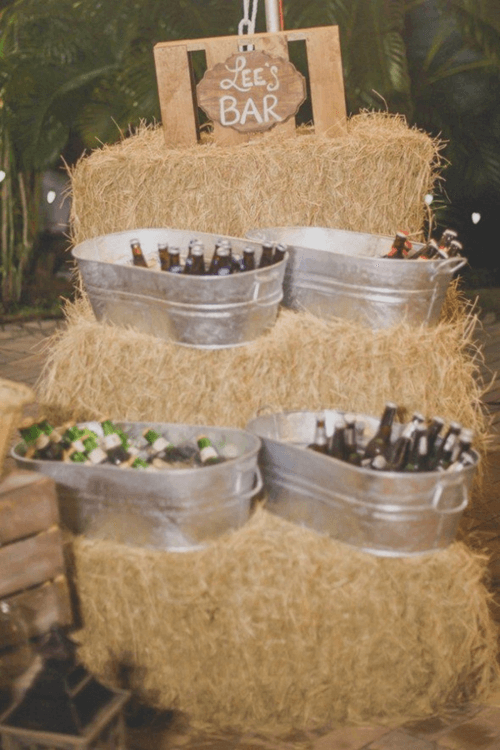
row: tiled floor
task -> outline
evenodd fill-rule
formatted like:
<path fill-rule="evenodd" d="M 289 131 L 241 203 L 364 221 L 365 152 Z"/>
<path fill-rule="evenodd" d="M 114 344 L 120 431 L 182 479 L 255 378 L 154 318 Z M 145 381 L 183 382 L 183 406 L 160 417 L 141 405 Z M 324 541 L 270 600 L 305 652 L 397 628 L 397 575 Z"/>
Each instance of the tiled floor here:
<path fill-rule="evenodd" d="M 472 705 L 445 715 L 397 727 L 349 727 L 294 734 L 284 738 L 271 738 L 252 734 L 216 733 L 198 730 L 190 725 L 186 717 L 146 712 L 136 727 L 129 726 L 128 743 L 130 750 L 362 750 L 487 750 L 500 750 L 500 694 L 491 697 L 487 705 Z M 494 616 L 500 621 L 500 379 L 492 376 L 497 367 L 500 371 L 500 321 L 491 315 L 483 319 L 483 328 L 476 333 L 482 343 L 485 356 L 484 375 L 486 382 L 494 378 L 489 393 L 484 397 L 485 405 L 492 418 L 492 430 L 496 437 L 489 452 L 483 503 L 465 514 L 462 526 L 470 544 L 487 550 L 490 556 L 490 586 L 493 592 L 498 594 L 498 602 L 493 605 Z M 50 320 L 0 327 L 0 376 L 34 386 L 44 362 L 47 339 L 62 322 Z M 26 414 L 37 416 L 37 405 L 26 408 Z M 12 460 L 7 459 L 7 468 L 13 468 Z"/>

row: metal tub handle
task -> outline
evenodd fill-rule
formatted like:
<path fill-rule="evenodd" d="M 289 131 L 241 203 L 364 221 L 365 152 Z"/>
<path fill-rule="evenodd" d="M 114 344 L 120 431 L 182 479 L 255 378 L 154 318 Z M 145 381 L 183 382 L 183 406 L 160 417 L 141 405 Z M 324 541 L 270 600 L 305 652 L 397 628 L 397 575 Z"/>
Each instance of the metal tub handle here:
<path fill-rule="evenodd" d="M 465 483 L 461 483 L 462 499 L 459 505 L 448 509 L 439 508 L 439 503 L 442 496 L 444 487 L 442 483 L 439 483 L 436 488 L 432 501 L 432 508 L 437 512 L 441 514 L 455 514 L 464 511 L 468 504 L 468 492 Z"/>
<path fill-rule="evenodd" d="M 458 257 L 456 258 L 452 258 L 448 260 L 443 260 L 436 264 L 434 271 L 430 274 L 430 280 L 433 281 L 437 276 L 446 274 L 447 275 L 452 275 L 461 268 L 467 263 L 467 259 L 462 257 Z"/>
<path fill-rule="evenodd" d="M 255 465 L 254 469 L 254 473 L 253 484 L 255 485 L 250 491 L 251 495 L 259 493 L 264 485 L 262 475 L 259 467 Z M 243 474 L 240 472 L 237 477 L 236 486 L 236 494 L 240 495 L 242 491 L 241 486 Z"/>

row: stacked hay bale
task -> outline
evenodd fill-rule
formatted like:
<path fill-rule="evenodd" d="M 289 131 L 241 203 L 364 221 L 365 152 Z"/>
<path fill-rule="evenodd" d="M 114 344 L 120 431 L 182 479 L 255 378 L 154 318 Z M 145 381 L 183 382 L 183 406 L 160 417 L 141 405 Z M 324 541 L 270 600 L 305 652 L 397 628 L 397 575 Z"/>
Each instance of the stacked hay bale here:
<path fill-rule="evenodd" d="M 463 702 L 484 698 L 498 678 L 496 628 L 487 609 L 488 594 L 482 583 L 486 561 L 458 542 L 438 553 L 415 558 L 397 559 L 373 557 L 259 510 L 246 526 L 203 550 L 189 553 L 172 553 L 127 547 L 113 542 L 78 539 L 74 546 L 78 585 L 86 628 L 81 634 L 81 655 L 90 669 L 111 680 L 123 659 L 136 666 L 133 688 L 158 707 L 186 711 L 192 721 L 258 731 L 321 727 L 331 723 L 395 723 L 432 714 Z"/>
<path fill-rule="evenodd" d="M 458 542 L 441 552 L 412 559 L 378 559 L 259 511 L 245 527 L 205 549 L 182 554 L 148 550 L 83 538 L 73 540 L 76 579 L 86 627 L 82 632 L 82 656 L 89 668 L 110 678 L 122 659 L 137 667 L 136 689 L 162 708 L 178 707 L 199 721 L 257 729 L 277 724 L 282 728 L 317 726 L 327 723 L 394 721 L 431 714 L 448 705 L 484 696 L 496 680 L 496 632 L 487 610 L 488 595 L 483 585 L 484 561 Z M 452 285 L 440 323 L 434 329 L 401 325 L 377 332 L 343 320 L 320 320 L 304 312 L 281 311 L 275 327 L 257 341 L 241 348 L 213 351 L 186 349 L 136 331 L 96 322 L 84 292 L 67 309 L 67 327 L 54 336 L 37 394 L 55 419 L 90 418 L 105 414 L 117 419 L 202 423 L 243 427 L 262 408 L 277 410 L 338 408 L 378 415 L 387 399 L 399 403 L 402 418 L 414 410 L 457 420 L 476 431 L 480 449 L 487 438 L 476 375 L 477 354 L 470 340 L 476 318 Z M 72 172 L 74 243 L 115 231 L 143 227 L 170 227 L 241 236 L 250 229 L 266 226 L 315 225 L 391 235 L 403 227 L 418 239 L 425 218 L 424 196 L 438 179 L 439 145 L 422 132 L 408 128 L 402 118 L 365 113 L 349 120 L 347 136 L 334 140 L 316 137 L 310 129 L 288 141 L 259 139 L 238 147 L 222 148 L 208 142 L 193 149 L 166 149 L 161 130 L 147 127 L 117 145 L 103 148 L 80 161 Z"/>

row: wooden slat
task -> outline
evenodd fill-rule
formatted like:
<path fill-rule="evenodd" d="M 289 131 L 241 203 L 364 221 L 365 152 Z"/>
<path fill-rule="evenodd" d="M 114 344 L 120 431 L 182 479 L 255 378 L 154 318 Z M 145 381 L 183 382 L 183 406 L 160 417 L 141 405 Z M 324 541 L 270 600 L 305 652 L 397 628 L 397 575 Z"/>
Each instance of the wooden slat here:
<path fill-rule="evenodd" d="M 155 62 L 163 129 L 166 143 L 170 147 L 187 147 L 197 143 L 196 115 L 194 107 L 191 76 L 187 45 L 177 43 L 172 45 L 156 45 L 154 49 Z"/>
<path fill-rule="evenodd" d="M 340 136 L 346 134 L 346 121 L 345 98 L 338 27 L 315 28 L 314 33 L 306 38 L 306 46 L 315 134 L 332 137 Z"/>
<path fill-rule="evenodd" d="M 37 473 L 24 471 L 14 471 L 0 482 L 0 544 L 5 544 L 14 540 L 29 536 L 48 528 L 59 522 L 59 515 L 56 490 L 54 480 L 50 478 Z"/>
<path fill-rule="evenodd" d="M 271 55 L 281 57 L 287 60 L 289 59 L 287 38 L 284 33 L 283 35 L 271 35 L 261 38 L 256 46 Z M 296 128 L 295 117 L 292 117 L 284 123 L 275 125 L 271 130 L 265 132 L 268 138 L 288 136 L 294 136 Z"/>
<path fill-rule="evenodd" d="M 266 32 L 238 37 L 217 37 L 158 43 L 154 49 L 163 126 L 167 146 L 185 146 L 196 142 L 195 110 L 187 88 L 190 72 L 182 68 L 182 61 L 187 59 L 187 52 L 206 51 L 207 63 L 209 69 L 238 51 L 239 46 L 252 44 L 257 48 L 288 59 L 287 41 L 306 40 L 308 64 L 315 132 L 332 138 L 346 133 L 346 118 L 345 99 L 338 28 L 326 26 L 279 32 Z M 242 143 L 253 136 L 214 123 L 215 142 L 226 145 Z M 265 137 L 293 135 L 295 131 L 294 117 L 264 133 Z M 175 61 L 169 60 L 170 56 L 175 57 Z M 183 110 L 189 111 L 189 117 Z"/>
<path fill-rule="evenodd" d="M 57 577 L 64 573 L 61 533 L 57 526 L 29 538 L 0 547 L 0 598 Z"/>
<path fill-rule="evenodd" d="M 26 620 L 30 638 L 37 637 L 47 632 L 54 623 L 63 626 L 71 624 L 73 620 L 72 615 L 69 590 L 65 575 L 59 575 L 55 580 L 49 581 L 16 595 L 6 598 L 7 602 L 16 604 L 20 609 Z"/>
<path fill-rule="evenodd" d="M 207 69 L 213 68 L 218 63 L 223 62 L 238 51 L 238 46 L 239 38 L 234 36 L 214 39 L 207 39 L 206 46 L 206 53 Z M 230 127 L 226 127 L 215 121 L 214 120 L 213 125 L 214 138 L 219 145 L 226 146 L 235 145 L 246 142 L 250 139 L 251 133 L 241 133 Z"/>

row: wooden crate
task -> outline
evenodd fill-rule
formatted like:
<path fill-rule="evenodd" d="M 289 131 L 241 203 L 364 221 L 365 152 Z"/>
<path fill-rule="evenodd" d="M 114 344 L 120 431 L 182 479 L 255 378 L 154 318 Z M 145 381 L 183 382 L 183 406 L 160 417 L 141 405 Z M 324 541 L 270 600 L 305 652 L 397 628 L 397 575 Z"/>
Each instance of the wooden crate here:
<path fill-rule="evenodd" d="M 52 624 L 68 625 L 72 622 L 70 598 L 66 577 L 55 482 L 50 478 L 34 472 L 14 471 L 0 482 L 0 598 L 18 605 L 26 619 L 30 638 L 46 632 Z"/>
<path fill-rule="evenodd" d="M 239 51 L 242 45 L 251 45 L 270 54 L 288 59 L 288 43 L 303 40 L 306 45 L 310 89 L 315 133 L 332 137 L 344 135 L 346 127 L 346 111 L 338 27 L 334 25 L 314 28 L 237 36 L 230 36 L 160 43 L 155 46 L 154 52 L 162 121 L 166 144 L 170 147 L 183 147 L 196 144 L 199 138 L 195 89 L 189 55 L 196 51 L 205 51 L 207 66 L 211 68 Z M 222 146 L 242 143 L 252 138 L 251 134 L 239 132 L 214 122 L 214 141 Z M 272 137 L 273 133 L 294 135 L 296 122 L 292 118 L 286 122 L 277 125 L 265 135 Z"/>
<path fill-rule="evenodd" d="M 9 726 L 8 721 L 13 708 L 9 709 L 0 719 L 0 736 L 3 750 L 126 750 L 126 732 L 123 712 L 123 708 L 130 695 L 128 691 L 113 689 L 113 699 L 100 710 L 98 714 L 86 728 L 81 736 L 50 732 L 37 731 Z"/>

